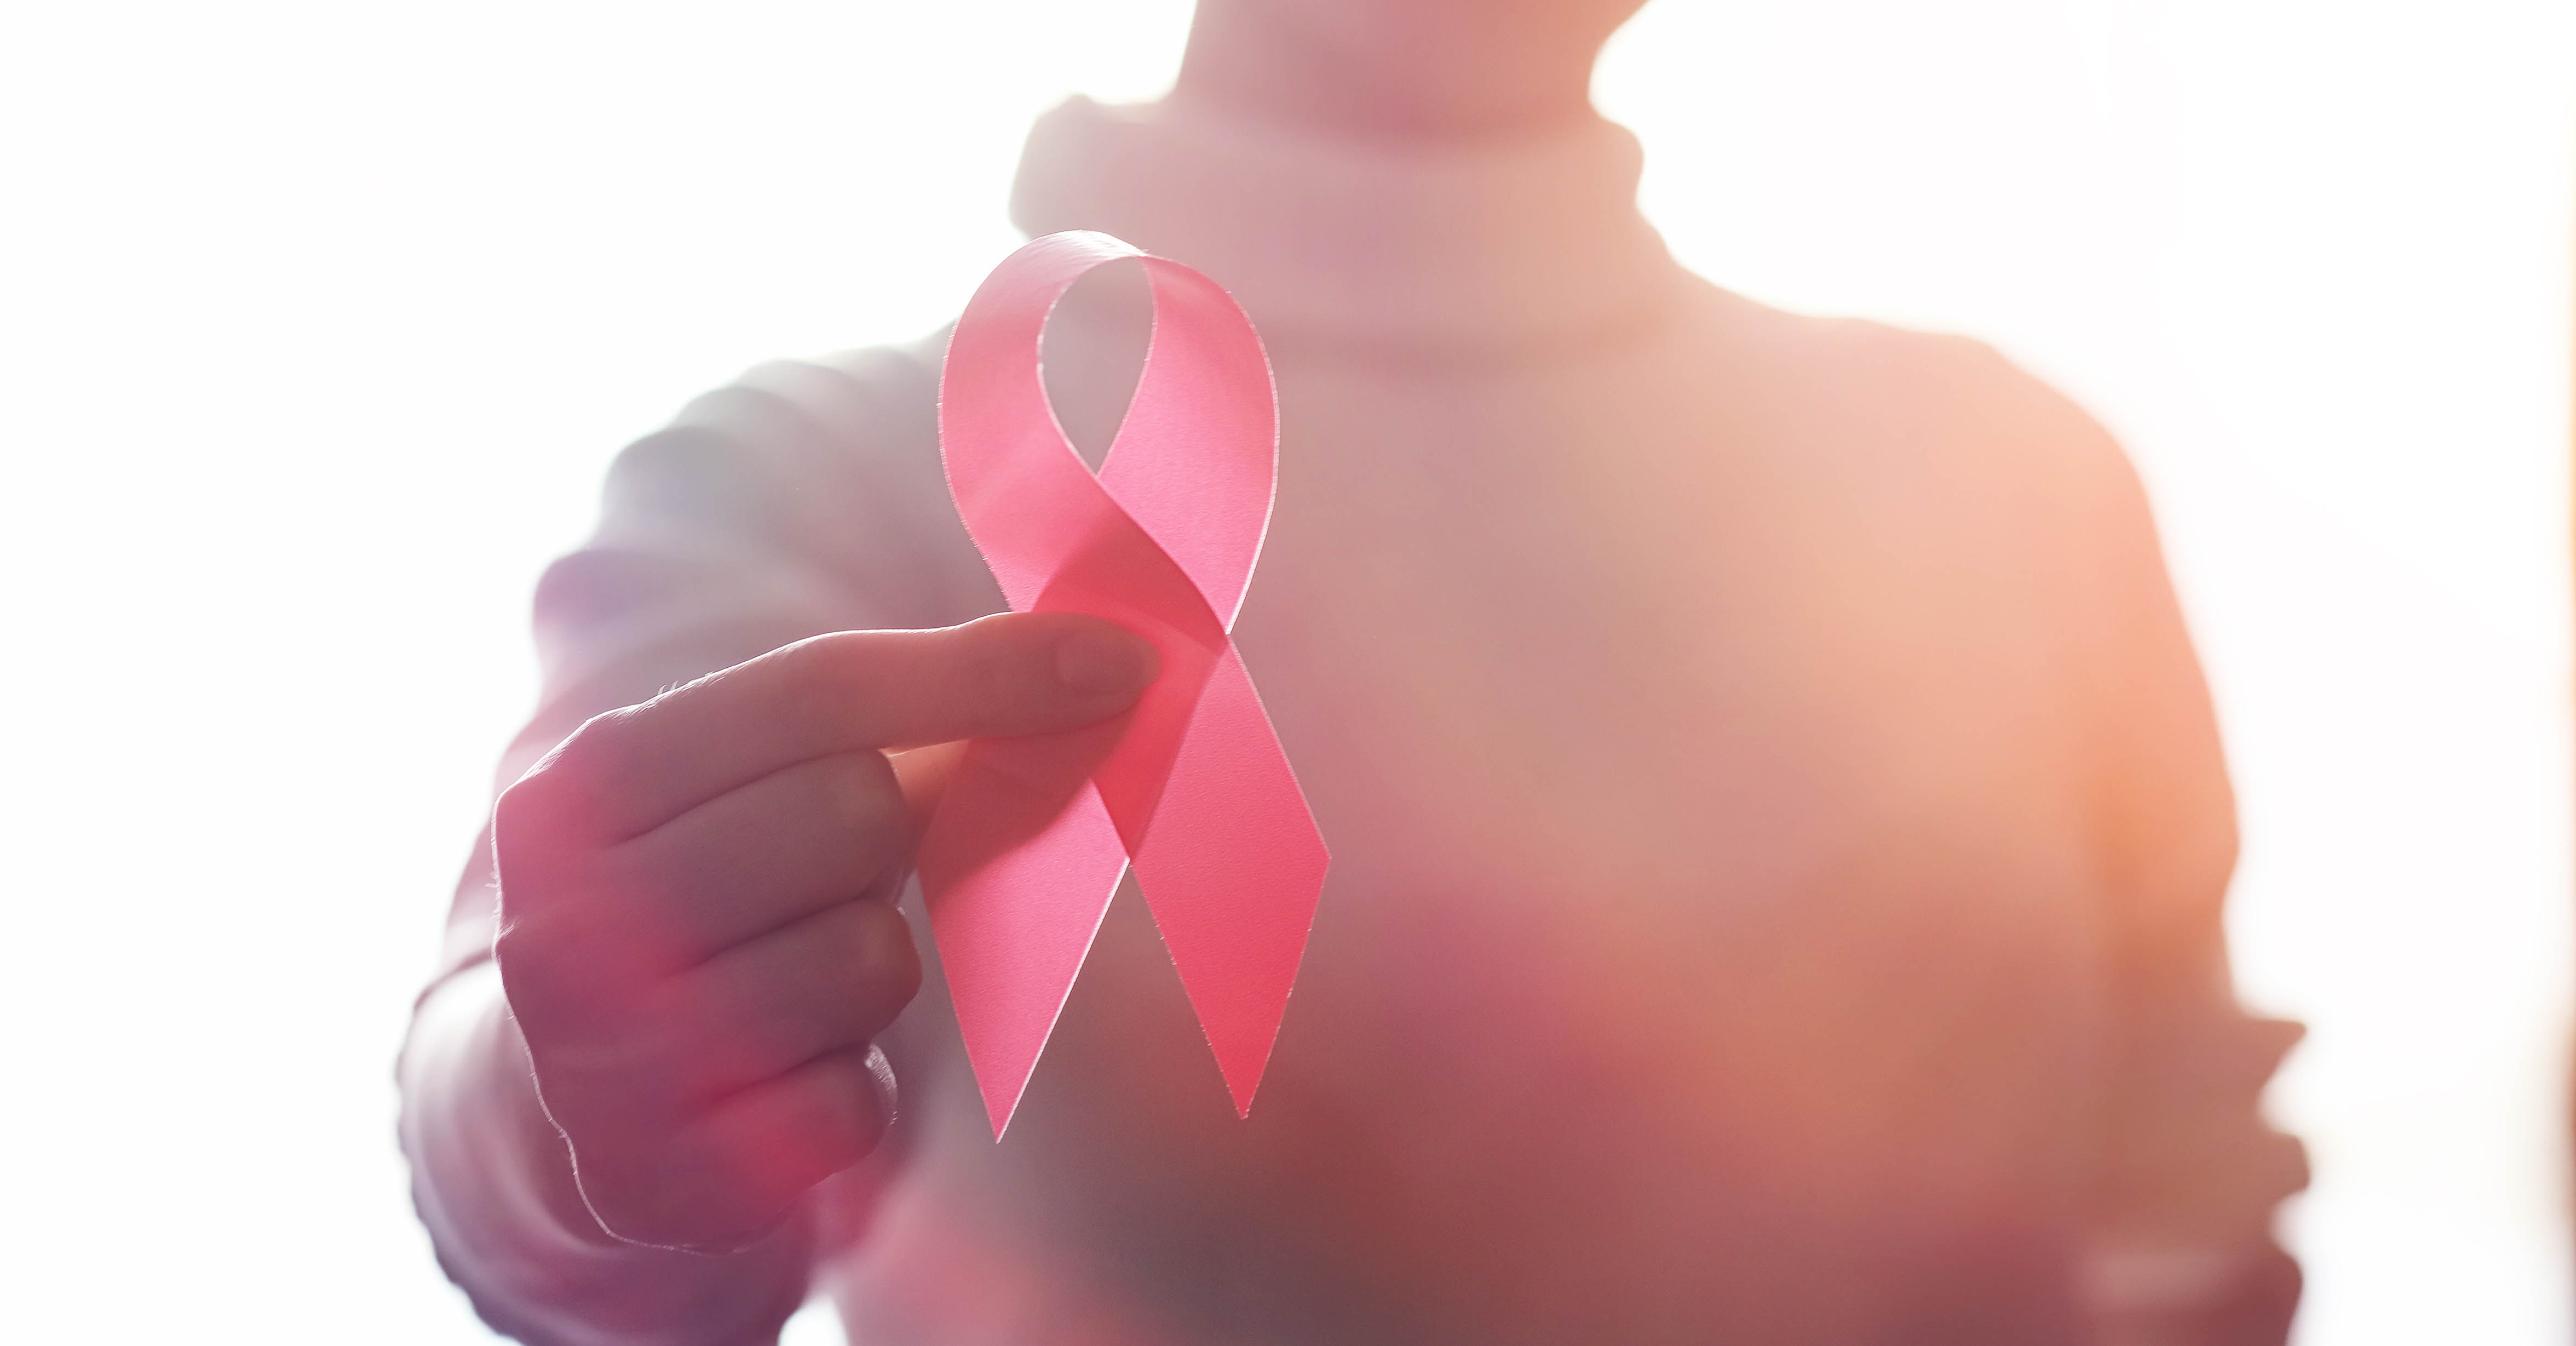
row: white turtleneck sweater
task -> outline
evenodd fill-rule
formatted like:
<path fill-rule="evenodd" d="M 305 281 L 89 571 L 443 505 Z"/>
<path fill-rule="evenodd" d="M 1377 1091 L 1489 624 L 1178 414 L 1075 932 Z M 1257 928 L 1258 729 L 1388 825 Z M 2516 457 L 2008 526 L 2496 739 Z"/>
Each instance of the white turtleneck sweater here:
<path fill-rule="evenodd" d="M 2267 1237 L 2269 1210 L 2303 1178 L 2296 1146 L 2263 1127 L 2256 1099 L 2292 1032 L 2244 1017 L 2231 996 L 2219 916 L 2234 847 L 2231 805 L 2206 698 L 2125 459 L 2084 414 L 1973 343 L 1768 311 L 1679 271 L 1635 209 L 1636 142 L 1601 121 L 1535 141 L 1406 150 L 1300 138 L 1172 108 L 1073 102 L 1038 123 L 1013 203 L 1025 231 L 1096 228 L 1207 271 L 1242 299 L 1272 349 L 1283 414 L 1279 507 L 1237 634 L 1336 859 L 1259 1106 L 1238 1122 L 1133 891 L 1117 901 L 1005 1143 L 985 1132 L 936 975 L 894 1036 L 907 1111 L 899 1151 L 817 1192 L 815 1227 L 723 1264 L 607 1247 L 552 1201 L 472 1083 L 475 1045 L 499 1014 L 488 866 L 469 873 L 404 1066 L 406 1147 L 440 1256 L 493 1323 L 532 1342 L 764 1340 L 815 1282 L 835 1294 L 860 1343 L 1585 1342 L 1873 1343 L 2281 1340 L 2297 1278 Z M 536 607 L 547 691 L 505 777 L 590 715 L 823 629 L 951 624 L 1001 606 L 944 494 L 934 436 L 937 342 L 753 370 L 620 458 L 595 538 L 547 572 Z M 1078 439 L 1114 424 L 1136 316 L 1111 292 L 1070 302 L 1049 333 L 1049 380 Z"/>

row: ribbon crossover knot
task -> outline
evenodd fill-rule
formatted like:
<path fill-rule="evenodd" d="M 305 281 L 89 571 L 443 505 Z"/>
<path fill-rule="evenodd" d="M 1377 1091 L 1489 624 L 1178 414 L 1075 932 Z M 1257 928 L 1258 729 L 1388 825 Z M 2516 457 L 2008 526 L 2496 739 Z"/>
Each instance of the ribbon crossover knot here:
<path fill-rule="evenodd" d="M 1302 957 L 1329 856 L 1230 635 L 1268 524 L 1276 485 L 1277 409 L 1267 358 L 1248 319 L 1224 290 L 1199 272 L 1093 231 L 1039 237 L 1004 260 L 976 292 L 953 331 L 942 376 L 938 422 L 946 475 L 960 515 L 1014 611 L 1077 611 L 1114 621 L 1155 644 L 1163 672 L 1129 713 L 1083 731 L 971 743 L 922 843 L 917 869 L 967 1051 L 997 1137 L 1006 1129 L 1122 875 L 1130 862 L 1239 1112 L 1248 1115 Z M 1050 309 L 1076 279 L 1099 265 L 1133 257 L 1145 268 L 1154 296 L 1152 337 L 1135 395 L 1096 477 L 1056 423 L 1039 371 L 1039 341 Z"/>

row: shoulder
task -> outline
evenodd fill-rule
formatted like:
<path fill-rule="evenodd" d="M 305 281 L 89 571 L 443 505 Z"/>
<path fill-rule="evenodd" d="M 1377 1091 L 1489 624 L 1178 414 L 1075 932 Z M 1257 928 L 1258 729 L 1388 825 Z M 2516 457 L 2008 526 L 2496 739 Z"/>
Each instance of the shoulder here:
<path fill-rule="evenodd" d="M 936 476 L 936 356 L 915 343 L 810 360 L 776 360 L 754 367 L 731 383 L 690 400 L 668 425 L 634 442 L 619 454 L 607 474 L 608 515 L 699 520 L 711 525 L 772 523 L 821 490 L 863 479 L 873 484 L 918 483 L 925 470 Z"/>
<path fill-rule="evenodd" d="M 1776 309 L 1709 285 L 1698 308 L 1721 359 L 1756 372 L 1780 411 L 1841 432 L 1852 448 L 1900 467 L 1910 460 L 1958 472 L 2020 474 L 2074 488 L 2089 478 L 2128 476 L 2128 458 L 2102 425 L 2070 397 L 2022 368 L 1984 341 L 1960 334 L 1917 330 L 1860 318 L 1810 315 Z"/>
<path fill-rule="evenodd" d="M 959 523 L 945 486 L 935 430 L 939 337 L 818 360 L 771 361 L 688 403 L 671 423 L 625 448 L 608 472 L 597 526 L 583 545 L 549 565 L 536 589 L 532 624 L 548 692 L 537 727 L 558 734 L 586 715 L 813 634 L 837 629 L 946 627 L 999 609 L 1002 599 Z"/>
<path fill-rule="evenodd" d="M 1778 470 L 1860 493 L 1898 522 L 1922 527 L 1918 541 L 1979 551 L 2002 546 L 2032 561 L 2034 548 L 2055 564 L 2125 552 L 2129 565 L 2154 556 L 2147 500 L 2129 456 L 2109 431 L 2076 401 L 1978 339 L 1861 319 L 1790 313 L 1708 285 L 1695 305 L 1705 350 L 1720 382 L 1759 428 L 1753 438 L 1781 460 Z"/>
<path fill-rule="evenodd" d="M 941 626 L 989 611 L 996 600 L 948 499 L 935 428 L 938 372 L 945 332 L 916 341 L 815 358 L 770 361 L 687 403 L 671 423 L 625 448 L 610 467 L 593 551 L 728 554 L 740 565 L 792 570 L 856 594 L 876 625 Z"/>

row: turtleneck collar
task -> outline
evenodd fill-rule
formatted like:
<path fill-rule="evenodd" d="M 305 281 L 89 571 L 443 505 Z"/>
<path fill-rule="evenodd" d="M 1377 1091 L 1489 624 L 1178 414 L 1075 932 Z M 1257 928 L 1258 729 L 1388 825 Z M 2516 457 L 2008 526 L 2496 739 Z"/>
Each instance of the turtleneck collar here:
<path fill-rule="evenodd" d="M 1445 347 L 1543 344 L 1640 323 L 1671 300 L 1682 274 L 1634 204 L 1642 156 L 1633 134 L 1599 118 L 1533 137 L 1462 145 L 1382 143 L 1299 133 L 1174 104 L 1104 105 L 1077 95 L 1039 119 L 1026 142 L 1013 195 L 1012 218 L 1028 235 L 1093 228 L 1199 268 L 1232 290 L 1273 341 Z"/>

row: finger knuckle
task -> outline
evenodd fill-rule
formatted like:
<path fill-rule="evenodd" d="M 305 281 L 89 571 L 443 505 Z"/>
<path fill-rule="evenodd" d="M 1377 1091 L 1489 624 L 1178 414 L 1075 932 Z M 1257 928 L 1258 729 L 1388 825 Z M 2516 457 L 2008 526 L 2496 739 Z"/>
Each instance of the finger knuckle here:
<path fill-rule="evenodd" d="M 594 811 L 602 793 L 627 776 L 636 723 L 650 712 L 650 705 L 622 707 L 593 717 L 570 733 L 496 798 L 494 814 L 496 844 L 524 853 L 529 840 L 542 844 L 574 830 L 585 813 Z"/>
<path fill-rule="evenodd" d="M 506 909 L 494 935 L 493 956 L 502 981 L 505 999 L 522 1021 L 551 1022 L 563 1017 L 559 1011 L 597 997 L 596 978 L 582 948 L 586 943 L 560 908 L 522 903 Z"/>
<path fill-rule="evenodd" d="M 517 942 L 542 944 L 552 938 L 543 917 L 560 904 L 570 884 L 568 860 L 557 851 L 549 834 L 509 829 L 496 822 L 494 840 L 494 895 L 502 938 L 516 937 Z"/>
<path fill-rule="evenodd" d="M 523 996 L 537 997 L 542 987 L 551 982 L 561 960 L 556 952 L 561 943 L 550 923 L 536 914 L 507 915 L 497 927 L 493 943 L 493 955 L 503 980 L 506 996 L 514 1002 Z"/>
<path fill-rule="evenodd" d="M 850 656 L 850 642 L 845 632 L 810 637 L 779 648 L 763 658 L 776 666 L 776 694 L 794 701 L 796 710 L 818 709 L 827 704 L 833 687 Z"/>
<path fill-rule="evenodd" d="M 637 734 L 657 717 L 660 703 L 658 699 L 611 709 L 590 717 L 566 736 L 540 764 L 538 771 L 569 781 L 586 781 L 604 778 L 613 779 Z"/>
<path fill-rule="evenodd" d="M 884 680 L 869 674 L 882 671 L 890 651 L 879 632 L 839 632 L 813 637 L 782 649 L 775 655 L 783 662 L 780 694 L 788 703 L 787 708 L 799 721 L 854 730 L 860 727 L 870 708 L 865 704 L 866 690 Z"/>
<path fill-rule="evenodd" d="M 556 837 L 554 795 L 559 792 L 559 784 L 545 774 L 547 768 L 542 765 L 504 789 L 495 800 L 492 821 L 495 864 L 505 872 L 527 868 L 527 862 L 542 855 Z"/>

